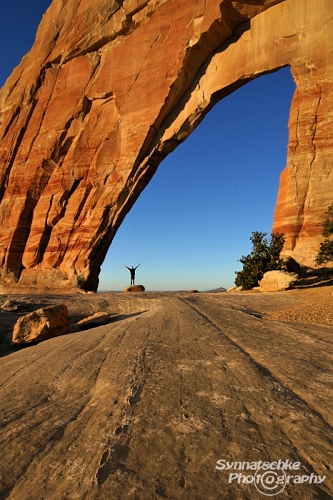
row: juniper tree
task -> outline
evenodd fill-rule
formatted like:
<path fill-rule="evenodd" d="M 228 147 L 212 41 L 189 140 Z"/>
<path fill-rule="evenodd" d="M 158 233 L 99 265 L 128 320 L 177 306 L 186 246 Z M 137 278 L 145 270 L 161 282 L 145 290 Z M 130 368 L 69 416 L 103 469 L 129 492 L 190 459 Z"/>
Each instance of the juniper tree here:
<path fill-rule="evenodd" d="M 324 221 L 320 224 L 323 228 L 322 235 L 325 239 L 321 244 L 320 242 L 320 247 L 319 251 L 315 260 L 316 264 L 320 265 L 329 262 L 333 261 L 333 240 L 329 238 L 333 235 L 333 204 L 330 205 L 325 213 L 325 217 Z"/>
<path fill-rule="evenodd" d="M 241 257 L 239 260 L 243 265 L 242 271 L 236 272 L 235 284 L 238 286 L 242 286 L 243 289 L 248 290 L 258 286 L 259 282 L 267 271 L 282 269 L 283 265 L 283 260 L 279 258 L 285 241 L 284 234 L 280 233 L 272 233 L 269 242 L 266 237 L 267 233 L 259 232 L 253 232 L 250 238 L 252 245 L 252 250 L 250 254 Z"/>

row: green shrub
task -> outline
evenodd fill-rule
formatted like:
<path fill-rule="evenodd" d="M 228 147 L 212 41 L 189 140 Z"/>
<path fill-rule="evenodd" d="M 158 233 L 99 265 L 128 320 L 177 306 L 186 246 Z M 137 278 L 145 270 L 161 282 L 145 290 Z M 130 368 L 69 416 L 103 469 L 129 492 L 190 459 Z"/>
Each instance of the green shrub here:
<path fill-rule="evenodd" d="M 323 227 L 322 236 L 326 239 L 320 244 L 320 248 L 317 256 L 315 262 L 319 265 L 329 262 L 333 261 L 333 241 L 329 238 L 333 233 L 333 203 L 325 213 L 326 217 L 322 224 L 318 224 Z"/>
<path fill-rule="evenodd" d="M 243 265 L 242 271 L 236 272 L 236 277 L 235 282 L 236 286 L 241 286 L 245 290 L 249 290 L 259 285 L 259 281 L 263 278 L 264 273 L 271 270 L 282 269 L 283 265 L 283 261 L 280 256 L 285 240 L 283 233 L 272 233 L 269 242 L 266 237 L 267 233 L 257 232 L 253 232 L 250 238 L 252 245 L 252 252 L 246 256 L 242 256 L 239 260 Z"/>

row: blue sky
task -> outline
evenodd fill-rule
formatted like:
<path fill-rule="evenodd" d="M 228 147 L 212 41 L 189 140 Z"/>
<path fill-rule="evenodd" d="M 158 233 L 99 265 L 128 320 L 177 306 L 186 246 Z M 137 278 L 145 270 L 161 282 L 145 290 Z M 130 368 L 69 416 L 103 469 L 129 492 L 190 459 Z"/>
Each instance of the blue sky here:
<path fill-rule="evenodd" d="M 142 283 L 147 290 L 212 289 L 222 286 L 228 288 L 234 284 L 235 271 L 242 269 L 237 259 L 251 251 L 250 238 L 252 231 L 271 232 L 280 173 L 286 165 L 289 109 L 295 86 L 289 68 L 284 68 L 276 72 L 259 78 L 249 83 L 217 104 L 190 137 L 163 161 L 153 179 L 143 192 L 119 229 L 104 262 L 100 276 L 100 290 L 122 290 L 130 281 L 129 271 L 123 266 L 141 264 L 137 271 L 136 283 Z M 18 0 L 1 5 L 0 51 L 1 55 L 0 87 L 23 56 L 32 46 L 37 28 L 43 13 L 50 4 L 49 0 L 22 1 Z"/>

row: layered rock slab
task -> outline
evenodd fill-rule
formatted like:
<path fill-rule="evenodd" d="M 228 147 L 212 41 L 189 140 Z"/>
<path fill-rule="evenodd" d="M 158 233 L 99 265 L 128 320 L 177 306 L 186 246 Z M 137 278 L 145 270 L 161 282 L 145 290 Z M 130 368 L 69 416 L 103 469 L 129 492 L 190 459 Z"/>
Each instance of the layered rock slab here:
<path fill-rule="evenodd" d="M 79 321 L 78 322 L 77 324 L 80 330 L 85 330 L 96 327 L 104 325 L 108 323 L 110 319 L 111 315 L 105 312 L 101 311 L 97 312 L 90 316 Z"/>
<path fill-rule="evenodd" d="M 319 244 L 320 230 L 316 225 L 327 208 L 333 182 L 331 173 L 332 157 L 332 58 L 331 47 L 333 6 L 329 0 L 300 0 L 241 2 L 222 1 L 217 3 L 189 0 L 173 3 L 169 0 L 158 2 L 124 0 L 123 4 L 101 0 L 89 5 L 85 2 L 55 0 L 44 16 L 32 49 L 7 81 L 0 94 L 0 235 L 1 290 L 63 290 L 74 289 L 97 290 L 100 268 L 110 244 L 123 219 L 153 175 L 162 159 L 190 134 L 217 101 L 257 76 L 290 64 L 297 88 L 291 110 L 287 168 L 282 175 L 273 229 L 286 233 L 286 251 L 299 261 L 310 262 Z"/>

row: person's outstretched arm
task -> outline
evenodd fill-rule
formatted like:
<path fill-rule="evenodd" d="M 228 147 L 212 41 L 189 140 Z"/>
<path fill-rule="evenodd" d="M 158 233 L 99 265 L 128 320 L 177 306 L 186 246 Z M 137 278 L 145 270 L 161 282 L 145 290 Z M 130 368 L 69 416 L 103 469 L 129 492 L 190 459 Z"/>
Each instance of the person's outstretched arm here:
<path fill-rule="evenodd" d="M 129 267 L 124 264 L 124 265 L 127 269 L 131 269 Z"/>
<path fill-rule="evenodd" d="M 135 269 L 137 269 L 140 265 L 139 263 L 138 266 L 137 265 Z"/>

